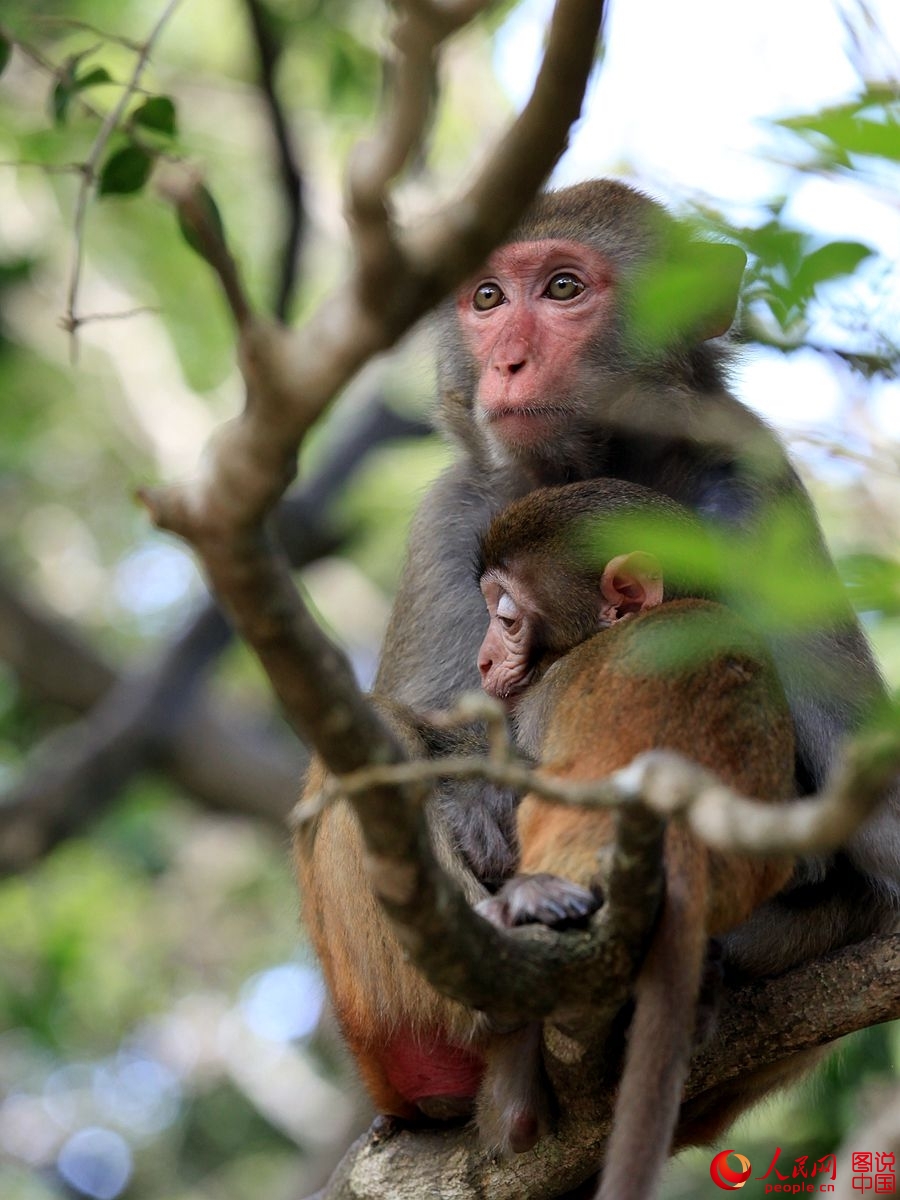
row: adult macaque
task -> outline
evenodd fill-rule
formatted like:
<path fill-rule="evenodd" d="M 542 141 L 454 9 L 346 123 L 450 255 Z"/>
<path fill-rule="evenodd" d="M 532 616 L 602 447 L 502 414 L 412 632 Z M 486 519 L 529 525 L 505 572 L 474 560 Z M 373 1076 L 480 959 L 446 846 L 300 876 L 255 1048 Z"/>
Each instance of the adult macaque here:
<path fill-rule="evenodd" d="M 697 592 L 689 586 L 677 587 L 656 558 L 637 549 L 633 527 L 617 533 L 616 522 L 629 516 L 676 518 L 685 511 L 644 489 L 615 480 L 596 480 L 532 493 L 503 511 L 492 523 L 481 545 L 481 588 L 491 619 L 477 659 L 485 692 L 505 702 L 512 714 L 520 747 L 541 763 L 542 774 L 568 781 L 601 779 L 646 750 L 664 748 L 680 752 L 712 769 L 725 783 L 762 800 L 786 800 L 794 790 L 794 742 L 791 718 L 769 654 L 760 638 L 729 610 L 711 600 L 672 598 Z M 786 884 L 794 864 L 787 858 L 756 858 L 709 850 L 680 822 L 667 828 L 664 850 L 666 882 L 661 914 L 637 980 L 627 1053 L 599 1194 L 600 1200 L 650 1200 L 671 1147 L 697 1024 L 698 1003 L 709 938 L 731 931 Z M 572 883 L 583 885 L 588 910 L 599 850 L 613 839 L 610 811 L 566 808 L 527 794 L 518 810 L 522 871 L 480 908 L 499 924 L 558 923 L 561 903 L 571 905 Z M 769 1078 L 743 1084 L 716 1113 L 721 1127 L 775 1081 Z M 486 1083 L 499 1100 L 489 1112 L 503 1124 L 504 1064 Z M 682 1135 L 682 1141 L 720 1131 L 709 1122 Z"/>
<path fill-rule="evenodd" d="M 764 526 L 781 505 L 797 529 L 796 565 L 836 580 L 808 497 L 774 434 L 726 390 L 723 349 L 712 339 L 732 321 L 741 257 L 734 247 L 685 242 L 660 206 L 622 184 L 601 180 L 541 196 L 511 241 L 460 292 L 441 317 L 440 389 L 442 418 L 461 446 L 458 461 L 434 484 L 417 516 L 375 686 L 412 754 L 449 753 L 452 740 L 411 717 L 411 712 L 446 707 L 463 691 L 479 686 L 476 655 L 484 633 L 484 603 L 471 574 L 482 532 L 502 507 L 541 486 L 608 476 L 643 483 L 739 534 Z M 300 838 L 299 854 L 306 912 L 346 1032 L 380 1111 L 408 1117 L 466 1110 L 480 1066 L 480 1026 L 473 1016 L 437 995 L 407 966 L 366 883 L 361 840 L 350 810 L 338 803 Z M 784 891 L 744 925 L 738 959 L 752 973 L 776 972 L 831 948 L 893 926 L 899 891 L 900 828 L 894 798 L 836 857 L 804 864 Z M 856 727 L 883 687 L 849 605 L 822 627 L 785 639 L 775 655 L 796 727 L 798 790 L 816 789 L 825 778 L 842 735 Z M 468 783 L 441 788 L 432 812 L 436 840 L 474 901 L 517 868 L 514 797 L 496 788 Z M 672 264 L 687 274 L 700 262 L 709 284 L 688 319 L 662 339 L 634 317 L 642 309 L 641 285 Z M 528 1116 L 509 1142 L 530 1140 Z"/>
<path fill-rule="evenodd" d="M 647 485 L 738 535 L 760 531 L 781 518 L 794 530 L 789 569 L 808 577 L 810 591 L 840 590 L 810 499 L 774 433 L 727 390 L 724 367 L 726 350 L 715 338 L 731 324 L 744 257 L 734 246 L 689 241 L 659 205 L 621 183 L 597 180 L 541 196 L 514 235 L 457 294 L 440 319 L 440 407 L 443 423 L 460 445 L 459 459 L 435 484 L 417 513 L 375 689 L 418 710 L 445 706 L 479 683 L 473 660 L 483 633 L 483 606 L 469 573 L 481 531 L 508 502 L 540 486 L 610 476 Z M 838 854 L 801 863 L 789 886 L 746 931 L 745 959 L 760 970 L 775 972 L 850 941 L 895 927 L 900 894 L 900 825 L 896 793 Z M 812 792 L 823 784 L 842 740 L 883 694 L 882 682 L 849 604 L 838 601 L 839 610 L 813 627 L 783 636 L 773 649 L 796 727 L 798 792 Z M 475 805 L 468 785 L 455 820 L 458 844 L 476 875 L 485 874 L 481 859 L 486 835 L 492 848 L 491 875 L 506 845 L 512 870 L 515 847 L 501 834 L 489 836 L 493 821 L 505 828 L 513 800 L 489 788 Z M 682 310 L 677 318 L 654 297 L 654 285 L 675 281 Z M 663 311 L 668 329 L 651 328 L 646 315 Z"/>

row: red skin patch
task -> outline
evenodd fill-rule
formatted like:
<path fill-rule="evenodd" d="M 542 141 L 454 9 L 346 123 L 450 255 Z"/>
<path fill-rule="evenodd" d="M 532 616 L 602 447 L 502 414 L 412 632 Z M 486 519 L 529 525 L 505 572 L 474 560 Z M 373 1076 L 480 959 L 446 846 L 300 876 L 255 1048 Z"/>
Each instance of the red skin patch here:
<path fill-rule="evenodd" d="M 414 1040 L 408 1035 L 399 1035 L 383 1049 L 381 1056 L 383 1067 L 391 1084 L 403 1098 L 414 1104 L 425 1098 L 444 1097 L 474 1097 L 480 1085 L 484 1070 L 484 1059 L 475 1052 L 451 1043 L 437 1036 L 424 1040 Z"/>
<path fill-rule="evenodd" d="M 456 311 L 468 346 L 479 368 L 477 402 L 496 437 L 511 444 L 543 440 L 568 419 L 570 395 L 579 389 L 585 346 L 609 322 L 614 298 L 614 270 L 606 256 L 581 243 L 558 238 L 510 244 L 495 251 L 480 274 L 459 290 Z M 583 289 L 568 299 L 555 299 L 550 289 L 552 281 L 560 276 L 572 277 Z M 472 302 L 484 284 L 499 289 L 497 304 L 481 311 Z"/>

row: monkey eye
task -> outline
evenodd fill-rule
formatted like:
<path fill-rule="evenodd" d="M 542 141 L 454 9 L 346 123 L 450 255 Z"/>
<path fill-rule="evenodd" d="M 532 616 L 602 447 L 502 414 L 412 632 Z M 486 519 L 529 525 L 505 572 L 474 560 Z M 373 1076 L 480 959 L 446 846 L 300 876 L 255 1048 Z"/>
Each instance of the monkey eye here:
<path fill-rule="evenodd" d="M 543 295 L 551 299 L 562 301 L 573 299 L 584 291 L 585 285 L 574 275 L 567 273 L 559 273 L 551 279 Z"/>
<path fill-rule="evenodd" d="M 510 597 L 508 593 L 503 593 L 499 599 L 496 610 L 496 616 L 505 629 L 512 629 L 519 619 L 519 610 L 514 600 Z"/>
<path fill-rule="evenodd" d="M 506 297 L 499 286 L 492 282 L 484 282 L 477 287 L 472 302 L 475 309 L 479 311 L 487 311 L 500 305 Z"/>

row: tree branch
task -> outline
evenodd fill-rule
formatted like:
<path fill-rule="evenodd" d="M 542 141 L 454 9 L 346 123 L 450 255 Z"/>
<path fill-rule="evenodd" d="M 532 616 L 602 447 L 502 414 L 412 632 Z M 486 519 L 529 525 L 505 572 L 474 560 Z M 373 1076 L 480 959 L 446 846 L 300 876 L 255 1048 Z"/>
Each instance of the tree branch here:
<path fill-rule="evenodd" d="M 295 470 L 298 442 L 338 390 L 367 356 L 390 344 L 475 263 L 486 247 L 487 235 L 475 236 L 467 254 L 460 252 L 456 228 L 445 223 L 443 236 L 431 240 L 437 255 L 431 264 L 404 254 L 405 269 L 390 276 L 376 309 L 360 304 L 362 269 L 296 336 L 253 319 L 234 298 L 228 282 L 231 258 L 211 222 L 199 211 L 193 211 L 207 238 L 218 242 L 225 254 L 209 255 L 229 296 L 241 344 L 241 365 L 248 391 L 243 415 L 220 430 L 206 454 L 204 475 L 192 485 L 142 494 L 157 524 L 191 540 L 203 560 L 214 589 L 231 611 L 241 633 L 258 654 L 294 727 L 315 743 L 332 772 L 342 774 L 372 762 L 396 762 L 402 758 L 398 745 L 362 698 L 343 657 L 325 643 L 300 600 L 263 526 Z M 523 146 L 521 132 L 514 141 L 534 165 L 528 176 L 534 190 L 560 153 L 568 125 L 580 106 L 603 6 L 594 0 L 559 0 L 537 89 L 541 103 L 531 102 L 523 115 L 532 143 Z M 511 224 L 531 198 L 517 173 L 505 190 L 491 189 L 491 201 L 500 202 Z M 389 179 L 396 159 L 399 134 L 373 155 L 373 178 Z M 434 41 L 426 47 L 402 44 L 413 73 L 434 54 Z M 469 222 L 473 231 L 481 221 L 499 236 L 502 230 L 493 213 L 471 212 Z M 330 680 L 330 702 L 322 704 L 321 679 Z M 564 81 L 559 88 L 548 88 L 548 76 Z M 458 22 L 462 9 L 443 9 Z"/>
<path fill-rule="evenodd" d="M 103 811 L 116 792 L 136 770 L 150 765 L 148 744 L 139 741 L 145 717 L 157 698 L 152 677 L 120 677 L 60 622 L 22 596 L 0 574 L 0 650 L 30 689 L 48 700 L 91 713 L 81 721 L 53 734 L 40 746 L 24 779 L 4 797 L 0 810 L 0 874 L 25 869 L 64 838 L 78 832 Z M 303 759 L 283 740 L 253 728 L 231 711 L 205 703 L 195 694 L 169 732 L 169 741 L 158 744 L 155 764 L 169 771 L 177 784 L 212 809 L 257 817 L 281 829 L 297 789 Z"/>
<path fill-rule="evenodd" d="M 256 48 L 259 65 L 260 87 L 265 101 L 277 153 L 278 168 L 287 218 L 283 244 L 278 253 L 280 269 L 273 310 L 278 320 L 285 321 L 289 313 L 298 274 L 298 257 L 306 219 L 303 202 L 303 179 L 299 165 L 295 140 L 286 114 L 279 99 L 276 82 L 277 69 L 283 48 L 274 33 L 270 16 L 261 0 L 244 0 Z"/>
<path fill-rule="evenodd" d="M 657 818 L 682 817 L 704 843 L 716 849 L 757 855 L 802 854 L 833 850 L 843 844 L 878 806 L 900 771 L 900 710 L 894 707 L 892 720 L 883 719 L 879 728 L 860 734 L 847 746 L 827 787 L 814 796 L 777 803 L 758 801 L 725 785 L 713 772 L 674 752 L 656 749 L 639 755 L 629 766 L 603 778 L 588 782 L 560 780 L 513 757 L 508 742 L 486 758 L 476 756 L 450 757 L 365 767 L 334 781 L 323 800 L 339 795 L 352 796 L 376 786 L 422 784 L 440 779 L 481 779 L 522 793 L 530 791 L 551 802 L 578 807 L 620 807 L 630 803 L 642 806 Z M 455 724 L 460 711 L 468 722 L 483 719 L 490 710 L 468 698 L 450 714 L 430 714 L 445 727 Z M 303 806 L 298 806 L 293 819 L 296 824 L 313 815 Z"/>
<path fill-rule="evenodd" d="M 214 589 L 262 663 L 293 727 L 316 747 L 329 771 L 338 776 L 372 765 L 402 763 L 405 754 L 394 735 L 359 691 L 345 656 L 326 640 L 300 599 L 266 523 L 294 472 L 299 441 L 338 390 L 369 355 L 391 344 L 474 265 L 521 213 L 563 148 L 568 127 L 580 109 L 603 7 L 598 0 L 558 0 L 534 97 L 453 217 L 431 221 L 427 255 L 405 246 L 391 227 L 388 187 L 425 128 L 421 113 L 404 112 L 404 105 L 418 103 L 443 38 L 481 6 L 470 3 L 450 6 L 411 0 L 400 4 L 396 32 L 398 97 L 391 100 L 383 131 L 357 161 L 348 203 L 357 261 L 352 277 L 297 335 L 260 321 L 249 312 L 232 257 L 194 179 L 168 185 L 183 218 L 187 217 L 221 282 L 237 328 L 246 393 L 245 412 L 220 430 L 206 451 L 203 476 L 191 485 L 142 493 L 156 523 L 187 538 L 199 553 Z M 355 792 L 353 802 L 363 825 L 372 884 L 417 958 L 433 959 L 434 943 L 409 916 L 409 903 L 427 896 L 424 912 L 451 913 L 459 938 L 483 949 L 485 938 L 501 953 L 518 957 L 523 983 L 511 999 L 518 1012 L 530 1002 L 528 982 L 534 974 L 534 952 L 522 952 L 527 938 L 511 938 L 484 923 L 435 863 L 422 816 L 422 787 L 374 786 Z M 466 981 L 466 994 L 489 998 L 496 984 L 486 977 Z M 496 173 L 512 153 L 524 155 L 528 168 Z M 540 953 L 550 964 L 559 961 L 559 943 L 552 937 Z M 460 980 L 440 962 L 448 991 L 459 990 Z M 560 970 L 562 994 L 575 975 Z"/>
<path fill-rule="evenodd" d="M 672 752 L 656 751 L 641 755 L 628 767 L 595 782 L 569 784 L 513 758 L 509 742 L 501 742 L 496 704 L 468 696 L 454 712 L 430 715 L 441 728 L 487 717 L 493 748 L 490 756 L 407 761 L 367 767 L 334 780 L 323 803 L 343 795 L 355 805 L 371 857 L 371 881 L 410 957 L 436 989 L 501 1021 L 547 1018 L 581 1008 L 584 1039 L 601 1046 L 630 988 L 649 936 L 663 889 L 662 840 L 666 819 L 683 818 L 705 842 L 724 850 L 768 855 L 836 849 L 873 810 L 900 767 L 900 724 L 860 736 L 848 749 L 830 787 L 817 797 L 778 804 L 763 803 L 729 789 L 711 772 Z M 434 862 L 418 803 L 428 784 L 447 778 L 484 778 L 498 786 L 576 806 L 617 806 L 617 824 L 605 902 L 586 935 L 532 929 L 501 932 L 480 920 Z M 292 820 L 298 830 L 318 815 L 318 806 L 296 808 Z M 372 794 L 389 807 L 373 818 Z M 407 798 L 391 805 L 391 786 Z M 403 789 L 416 788 L 413 802 Z"/>
<path fill-rule="evenodd" d="M 514 1171 L 508 1163 L 497 1163 L 479 1149 L 473 1127 L 438 1132 L 424 1131 L 401 1132 L 386 1141 L 374 1130 L 351 1147 L 329 1184 L 316 1195 L 315 1200 L 420 1200 L 425 1162 L 429 1179 L 440 1179 L 443 1200 L 474 1200 L 487 1195 L 493 1200 L 551 1200 L 589 1176 L 600 1162 L 611 1119 L 611 1094 L 601 1095 L 603 1079 L 586 1080 L 588 1096 L 568 1106 L 558 1135 L 543 1139 L 533 1151 L 516 1156 Z M 692 1099 L 745 1072 L 821 1045 L 877 1022 L 900 1018 L 900 934 L 861 943 L 770 981 L 750 985 L 727 995 L 713 1039 L 696 1056 L 685 1093 Z"/>

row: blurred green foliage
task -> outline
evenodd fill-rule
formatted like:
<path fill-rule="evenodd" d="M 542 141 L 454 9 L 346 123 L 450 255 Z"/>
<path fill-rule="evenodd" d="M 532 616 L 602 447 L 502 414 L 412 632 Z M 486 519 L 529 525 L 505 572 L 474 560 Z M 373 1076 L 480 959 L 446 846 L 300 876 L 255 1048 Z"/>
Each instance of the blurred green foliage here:
<path fill-rule="evenodd" d="M 82 164 L 162 6 L 124 0 L 6 0 L 0 20 L 0 326 L 0 532 L 4 569 L 119 667 L 152 660 L 203 590 L 185 550 L 152 531 L 131 497 L 138 485 L 189 474 L 208 432 L 241 403 L 230 326 L 214 280 L 178 234 L 175 220 L 149 184 L 155 162 L 184 154 L 199 162 L 256 304 L 270 308 L 282 251 L 284 205 L 244 7 L 239 1 L 180 5 L 100 162 L 100 193 L 88 208 L 79 311 L 87 316 L 142 310 L 126 320 L 92 320 L 81 329 L 77 365 L 62 329 Z M 25 875 L 0 882 L 0 1195 L 6 1200 L 50 1200 L 86 1194 L 102 1163 L 72 1141 L 87 1130 L 107 1130 L 106 1153 L 131 1155 L 130 1172 L 118 1192 L 132 1200 L 293 1200 L 312 1188 L 303 1170 L 321 1150 L 321 1113 L 348 1141 L 353 1119 L 313 1089 L 341 1071 L 332 1043 L 259 1023 L 259 995 L 283 1014 L 285 978 L 296 1010 L 316 1007 L 303 990 L 305 958 L 284 844 L 249 823 L 201 813 L 165 779 L 142 778 L 85 835 L 62 844 Z M 369 130 L 378 105 L 385 10 L 361 0 L 270 0 L 265 9 L 282 50 L 276 77 L 296 138 L 305 187 L 304 283 L 292 306 L 300 318 L 335 285 L 348 254 L 341 220 L 341 173 L 352 144 Z M 451 452 L 433 439 L 378 449 L 344 491 L 334 515 L 348 535 L 343 560 L 305 571 L 303 580 L 331 628 L 352 645 L 362 626 L 370 658 L 398 575 L 408 513 Z M 789 226 L 778 197 L 755 225 L 733 227 L 707 213 L 699 223 L 748 260 L 742 304 L 777 346 L 800 347 L 833 282 L 854 279 L 877 263 L 873 247 Z M 896 528 L 870 474 L 852 467 L 839 476 L 810 459 L 814 488 L 854 602 L 865 612 L 892 682 L 900 681 L 900 577 Z M 835 602 L 798 563 L 790 514 L 774 513 L 752 542 L 687 537 L 664 528 L 641 533 L 689 572 L 739 579 L 767 618 L 792 628 Z M 491 78 L 489 38 L 511 5 L 503 4 L 454 48 L 455 66 L 433 132 L 434 158 L 411 171 L 402 200 L 411 212 L 441 195 L 506 116 L 508 104 Z M 747 1119 L 735 1134 L 755 1162 L 765 1160 L 789 1120 L 793 1154 L 833 1147 L 852 1121 L 855 1089 L 896 1061 L 896 1033 L 875 1030 L 851 1040 L 816 1084 Z M 873 87 L 854 104 L 784 122 L 822 170 L 859 173 L 862 158 L 899 161 L 896 100 Z M 416 340 L 346 395 L 303 453 L 308 471 L 376 387 L 405 409 L 423 406 L 432 389 L 430 351 Z M 0 783 L 14 784 L 32 747 L 76 714 L 24 685 L 0 668 Z M 720 310 L 719 276 L 686 252 L 642 300 L 644 318 L 666 338 Z M 271 716 L 271 701 L 254 663 L 235 647 L 216 669 L 216 694 L 240 701 L 255 718 Z M 703 1155 L 678 1170 L 671 1195 L 699 1195 Z M 309 1073 L 286 1099 L 276 1085 L 293 1071 Z"/>
<path fill-rule="evenodd" d="M 835 279 L 852 275 L 858 266 L 874 253 L 870 247 L 854 242 L 831 242 L 821 246 L 813 235 L 784 227 L 778 220 L 772 220 L 757 229 L 744 231 L 744 241 L 755 261 L 748 278 L 746 300 L 763 300 L 783 333 L 787 333 L 805 314 L 819 287 Z"/>
<path fill-rule="evenodd" d="M 780 124 L 801 136 L 815 153 L 818 166 L 827 168 L 852 166 L 859 156 L 900 163 L 900 103 L 895 88 L 871 83 L 859 97 L 850 102 L 815 113 L 785 119 Z"/>
<path fill-rule="evenodd" d="M 658 352 L 670 346 L 718 335 L 730 328 L 734 318 L 747 258 L 740 248 L 729 242 L 714 242 L 693 237 L 694 227 L 688 223 L 678 223 L 664 229 L 662 261 L 654 261 L 651 268 L 639 277 L 630 289 L 628 313 L 632 335 L 640 346 L 652 352 Z"/>

